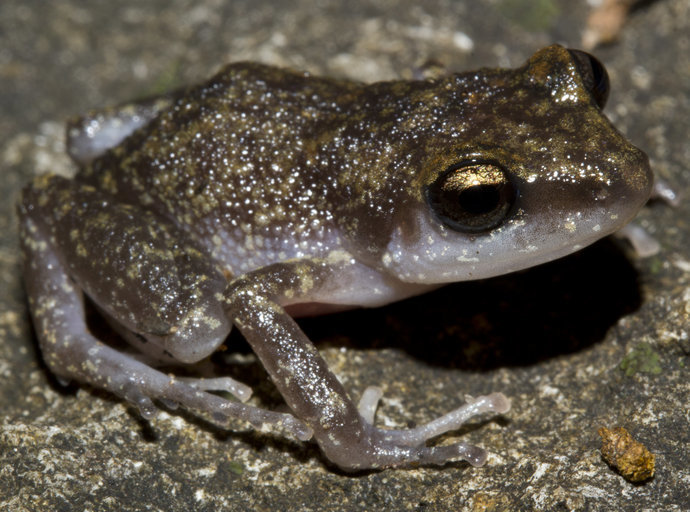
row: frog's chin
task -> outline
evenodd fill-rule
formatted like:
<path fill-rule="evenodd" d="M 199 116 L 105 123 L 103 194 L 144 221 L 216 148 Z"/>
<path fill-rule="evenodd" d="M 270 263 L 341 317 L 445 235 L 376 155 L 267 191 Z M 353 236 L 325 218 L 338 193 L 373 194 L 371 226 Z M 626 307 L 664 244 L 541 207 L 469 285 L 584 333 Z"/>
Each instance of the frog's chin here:
<path fill-rule="evenodd" d="M 516 271 L 550 261 L 575 252 L 617 230 L 629 220 L 606 216 L 605 212 L 598 211 L 586 216 L 580 213 L 575 220 L 570 216 L 551 216 L 548 220 L 526 219 L 511 222 L 491 232 L 482 234 L 467 234 L 455 232 L 425 215 L 418 216 L 414 238 L 400 228 L 393 233 L 382 260 L 384 267 L 402 281 L 412 283 L 437 284 L 487 278 Z"/>

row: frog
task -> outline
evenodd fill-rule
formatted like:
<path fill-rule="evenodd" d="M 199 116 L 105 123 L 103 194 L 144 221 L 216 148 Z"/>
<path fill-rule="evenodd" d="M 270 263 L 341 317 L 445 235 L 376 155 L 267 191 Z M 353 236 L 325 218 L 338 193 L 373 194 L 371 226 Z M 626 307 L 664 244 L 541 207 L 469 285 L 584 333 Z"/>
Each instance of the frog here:
<path fill-rule="evenodd" d="M 79 170 L 70 178 L 49 174 L 35 177 L 23 190 L 18 206 L 24 278 L 30 312 L 42 355 L 49 370 L 63 382 L 73 381 L 117 395 L 150 420 L 160 409 L 184 408 L 218 425 L 246 424 L 299 441 L 315 440 L 326 462 L 349 472 L 407 466 L 440 466 L 453 462 L 482 466 L 489 451 L 466 442 L 434 443 L 436 437 L 457 430 L 478 415 L 507 414 L 512 402 L 501 391 L 470 398 L 444 415 L 405 430 L 376 426 L 375 417 L 383 387 L 367 387 L 357 404 L 296 321 L 298 317 L 387 304 L 457 282 L 481 279 L 525 269 L 572 253 L 625 226 L 648 199 L 653 180 L 647 156 L 627 140 L 603 113 L 609 90 L 607 71 L 593 55 L 553 44 L 538 51 L 517 68 L 489 68 L 425 78 L 364 83 L 249 62 L 230 63 L 207 81 L 147 100 L 92 112 L 67 123 L 68 151 Z M 253 389 L 229 376 L 195 377 L 162 368 L 191 369 L 222 349 L 233 326 L 243 335 L 285 402 L 286 413 L 247 402 Z M 125 348 L 93 333 L 85 316 L 91 306 L 124 341 Z"/>

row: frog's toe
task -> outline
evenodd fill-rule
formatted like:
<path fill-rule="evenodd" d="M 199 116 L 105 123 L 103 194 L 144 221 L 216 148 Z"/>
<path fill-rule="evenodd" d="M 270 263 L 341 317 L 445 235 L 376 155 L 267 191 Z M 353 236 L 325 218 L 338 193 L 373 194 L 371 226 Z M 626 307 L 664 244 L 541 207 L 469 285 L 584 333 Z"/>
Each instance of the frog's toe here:
<path fill-rule="evenodd" d="M 430 439 L 449 431 L 457 429 L 473 417 L 488 412 L 502 414 L 509 411 L 511 406 L 510 400 L 503 393 L 492 393 L 492 394 L 475 398 L 468 395 L 465 397 L 466 404 L 426 424 L 416 428 L 405 430 L 397 430 L 383 431 L 390 440 L 408 446 L 417 446 Z M 382 388 L 375 386 L 366 388 L 358 404 L 358 410 L 363 419 L 370 425 L 374 424 L 376 410 L 383 394 Z"/>
<path fill-rule="evenodd" d="M 184 377 L 177 380 L 184 382 L 196 389 L 207 391 L 223 391 L 229 393 L 242 402 L 246 402 L 252 395 L 252 389 L 243 383 L 228 377 L 204 378 L 190 378 Z"/>
<path fill-rule="evenodd" d="M 426 448 L 420 452 L 419 464 L 426 464 L 441 465 L 449 461 L 456 460 L 460 460 L 465 461 L 475 467 L 480 467 L 486 464 L 489 452 L 479 447 L 465 443 L 458 443 L 450 445 Z"/>
<path fill-rule="evenodd" d="M 456 430 L 470 419 L 476 416 L 489 412 L 501 414 L 509 411 L 511 406 L 510 400 L 503 393 L 493 393 L 488 395 L 475 398 L 466 395 L 467 403 L 460 407 L 421 426 L 412 429 L 383 431 L 387 439 L 397 444 L 408 446 L 418 446 L 430 439 L 452 430 Z"/>
<path fill-rule="evenodd" d="M 133 385 L 126 388 L 123 392 L 123 398 L 136 407 L 142 417 L 148 420 L 153 419 L 157 414 L 159 409 L 158 409 L 151 398 L 142 392 L 142 390 L 138 387 Z"/>
<path fill-rule="evenodd" d="M 383 395 L 383 392 L 381 388 L 377 386 L 370 386 L 365 389 L 358 404 L 358 409 L 360 414 L 365 421 L 370 424 L 374 425 L 376 409 Z"/>

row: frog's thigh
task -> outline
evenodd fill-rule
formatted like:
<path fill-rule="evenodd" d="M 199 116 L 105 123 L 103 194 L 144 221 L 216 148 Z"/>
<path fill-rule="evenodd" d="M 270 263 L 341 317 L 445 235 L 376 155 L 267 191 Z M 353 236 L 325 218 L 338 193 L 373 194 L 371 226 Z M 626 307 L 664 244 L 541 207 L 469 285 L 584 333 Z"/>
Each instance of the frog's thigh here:
<path fill-rule="evenodd" d="M 219 299 L 227 283 L 220 270 L 203 251 L 197 250 L 184 232 L 152 213 L 132 205 L 117 203 L 109 196 L 89 186 L 56 177 L 38 178 L 25 190 L 23 202 L 31 213 L 35 224 L 49 241 L 51 247 L 64 266 L 66 272 L 76 283 L 113 322 L 118 330 L 138 334 L 125 337 L 140 349 L 154 356 L 159 356 L 161 352 L 178 361 L 188 363 L 200 360 L 212 353 L 225 339 L 231 328 Z"/>
<path fill-rule="evenodd" d="M 266 411 L 228 400 L 206 392 L 198 387 L 164 374 L 102 343 L 90 333 L 85 322 L 81 289 L 68 274 L 68 270 L 59 257 L 49 227 L 42 217 L 45 213 L 35 201 L 38 190 L 27 189 L 19 209 L 22 250 L 24 254 L 24 279 L 34 325 L 44 359 L 53 373 L 62 378 L 87 383 L 114 393 L 136 405 L 145 417 L 151 417 L 157 410 L 151 399 L 163 400 L 167 403 L 178 403 L 187 408 L 211 414 L 215 423 L 226 424 L 229 418 L 243 419 L 260 428 L 266 425 L 282 428 L 300 439 L 309 439 L 311 430 L 291 415 Z"/>

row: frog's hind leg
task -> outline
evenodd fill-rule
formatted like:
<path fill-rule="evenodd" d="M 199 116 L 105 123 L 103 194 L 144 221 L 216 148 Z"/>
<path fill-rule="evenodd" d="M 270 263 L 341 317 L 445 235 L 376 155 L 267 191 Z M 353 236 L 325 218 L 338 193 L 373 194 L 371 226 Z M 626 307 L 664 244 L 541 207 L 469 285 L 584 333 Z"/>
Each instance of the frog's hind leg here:
<path fill-rule="evenodd" d="M 158 411 L 154 401 L 180 405 L 193 411 L 201 411 L 215 423 L 226 426 L 231 418 L 246 420 L 259 429 L 267 428 L 280 430 L 302 440 L 310 439 L 312 432 L 304 423 L 293 416 L 260 409 L 209 393 L 204 389 L 215 389 L 217 382 L 207 387 L 167 375 L 139 361 L 127 353 L 121 352 L 95 338 L 89 330 L 85 318 L 82 289 L 71 276 L 71 268 L 67 268 L 63 262 L 53 234 L 44 221 L 48 212 L 41 208 L 46 204 L 33 195 L 39 191 L 27 189 L 19 209 L 21 225 L 21 242 L 24 255 L 24 279 L 31 313 L 42 354 L 50 370 L 63 381 L 75 380 L 114 393 L 135 405 L 144 417 L 151 418 Z"/>

